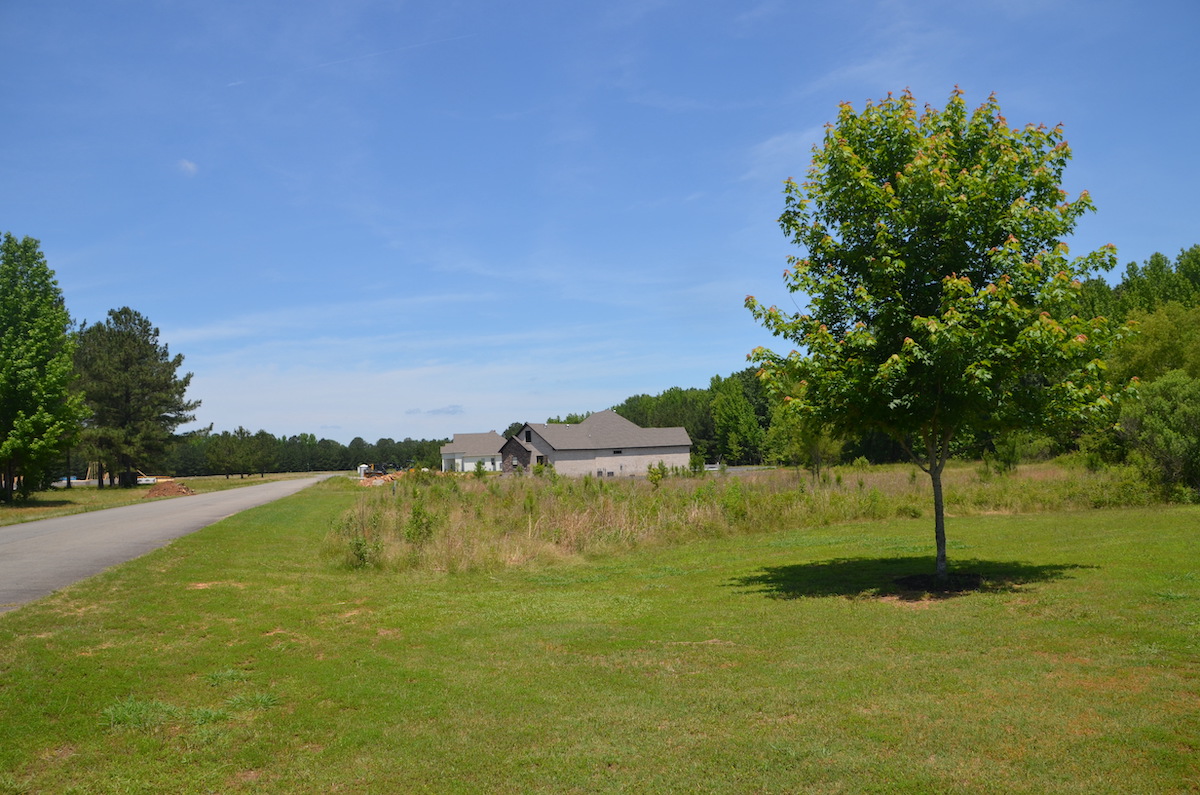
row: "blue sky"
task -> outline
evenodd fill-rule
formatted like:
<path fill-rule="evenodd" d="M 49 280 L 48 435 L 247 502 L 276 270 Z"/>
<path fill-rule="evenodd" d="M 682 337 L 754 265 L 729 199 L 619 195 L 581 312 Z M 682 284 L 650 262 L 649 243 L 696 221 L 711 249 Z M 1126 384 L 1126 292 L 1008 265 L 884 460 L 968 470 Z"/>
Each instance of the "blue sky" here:
<path fill-rule="evenodd" d="M 148 316 L 194 376 L 190 396 L 202 400 L 197 424 L 334 438 L 435 438 L 614 405 L 630 395 L 698 385 L 743 368 L 748 350 L 772 341 L 742 307 L 745 294 L 792 308 L 780 276 L 792 251 L 777 227 L 783 179 L 805 175 L 812 147 L 842 100 L 861 104 L 910 87 L 920 102 L 942 106 L 957 83 L 973 106 L 995 91 L 1009 123 L 1063 123 L 1074 153 L 1065 188 L 1091 191 L 1098 208 L 1070 241 L 1076 254 L 1113 242 L 1123 264 L 1200 243 L 1196 198 L 1200 3 L 1162 0 L 845 0 L 837 3 L 613 0 L 604 3 L 340 0 L 275 2 L 3 0 L 0 4 L 0 230 L 39 238 L 74 318 L 94 321 L 125 304 Z"/>

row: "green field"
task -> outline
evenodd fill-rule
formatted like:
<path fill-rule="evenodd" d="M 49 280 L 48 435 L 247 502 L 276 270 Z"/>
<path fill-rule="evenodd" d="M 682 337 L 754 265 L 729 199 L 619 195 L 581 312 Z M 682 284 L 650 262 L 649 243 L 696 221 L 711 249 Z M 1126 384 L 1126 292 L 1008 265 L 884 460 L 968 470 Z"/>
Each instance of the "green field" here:
<path fill-rule="evenodd" d="M 1135 508 L 952 516 L 948 526 L 952 567 L 983 575 L 982 589 L 938 597 L 902 589 L 895 579 L 933 568 L 929 517 L 766 529 L 745 526 L 671 544 L 633 543 L 619 551 L 566 554 L 554 560 L 449 573 L 429 565 L 348 567 L 329 551 L 331 532 L 361 495 L 336 480 L 236 516 L 42 601 L 0 616 L 0 792 L 1140 792 L 1195 792 L 1200 778 L 1200 506 Z"/>

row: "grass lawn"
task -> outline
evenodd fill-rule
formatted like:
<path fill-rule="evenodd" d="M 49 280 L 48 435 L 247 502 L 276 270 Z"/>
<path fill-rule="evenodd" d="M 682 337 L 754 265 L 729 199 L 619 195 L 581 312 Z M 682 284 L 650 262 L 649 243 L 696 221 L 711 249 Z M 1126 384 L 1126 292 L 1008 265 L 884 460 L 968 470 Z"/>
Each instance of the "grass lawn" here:
<path fill-rule="evenodd" d="M 703 539 L 606 556 L 470 573 L 345 568 L 321 553 L 331 525 L 359 495 L 333 481 L 241 514 L 34 604 L 0 616 L 0 792 L 1079 792 L 1195 792 L 1200 774 L 1200 507 L 1167 507 L 953 518 L 948 523 L 952 567 L 984 575 L 982 590 L 940 598 L 902 591 L 895 578 L 933 570 L 930 519 L 894 519 Z"/>
<path fill-rule="evenodd" d="M 49 490 L 32 494 L 28 499 L 9 504 L 0 504 L 0 526 L 115 507 L 142 502 L 152 487 L 148 485 L 129 488 L 97 488 L 93 485 L 77 485 L 69 489 L 54 487 Z M 198 493 L 203 493 L 259 484 L 269 481 L 307 477 L 319 473 L 269 473 L 265 477 L 255 476 L 239 477 L 211 476 L 181 477 L 175 480 Z"/>

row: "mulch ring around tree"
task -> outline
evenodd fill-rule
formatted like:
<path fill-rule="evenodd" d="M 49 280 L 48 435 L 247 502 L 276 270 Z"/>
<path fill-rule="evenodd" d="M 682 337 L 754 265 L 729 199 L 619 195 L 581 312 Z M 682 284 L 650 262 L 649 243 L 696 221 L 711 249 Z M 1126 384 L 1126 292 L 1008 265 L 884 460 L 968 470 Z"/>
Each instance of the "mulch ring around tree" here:
<path fill-rule="evenodd" d="M 950 572 L 946 580 L 939 581 L 935 574 L 914 574 L 895 578 L 895 583 L 906 591 L 921 592 L 937 596 L 945 596 L 958 594 L 979 590 L 983 584 L 983 578 L 979 573 L 963 572 Z"/>
<path fill-rule="evenodd" d="M 186 496 L 195 494 L 195 492 L 181 482 L 169 481 L 158 483 L 151 487 L 144 496 L 144 498 L 172 497 L 177 496 Z"/>

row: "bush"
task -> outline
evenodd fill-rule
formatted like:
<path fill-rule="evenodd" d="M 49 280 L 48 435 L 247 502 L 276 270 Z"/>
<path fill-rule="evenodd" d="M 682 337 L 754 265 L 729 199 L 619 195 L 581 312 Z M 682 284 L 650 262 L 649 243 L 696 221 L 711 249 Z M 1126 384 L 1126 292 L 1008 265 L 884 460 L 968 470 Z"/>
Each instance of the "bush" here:
<path fill-rule="evenodd" d="M 407 542 L 417 547 L 422 546 L 432 538 L 436 522 L 436 516 L 426 509 L 423 497 L 419 493 L 414 495 L 411 510 L 404 526 L 404 537 Z"/>
<path fill-rule="evenodd" d="M 1122 433 L 1133 451 L 1132 460 L 1147 477 L 1170 493 L 1200 492 L 1200 379 L 1190 377 L 1183 370 L 1175 370 L 1138 389 L 1139 399 L 1124 404 L 1121 419 Z"/>
<path fill-rule="evenodd" d="M 669 470 L 664 461 L 660 461 L 655 465 L 648 465 L 647 479 L 656 490 L 664 479 L 668 476 Z"/>

